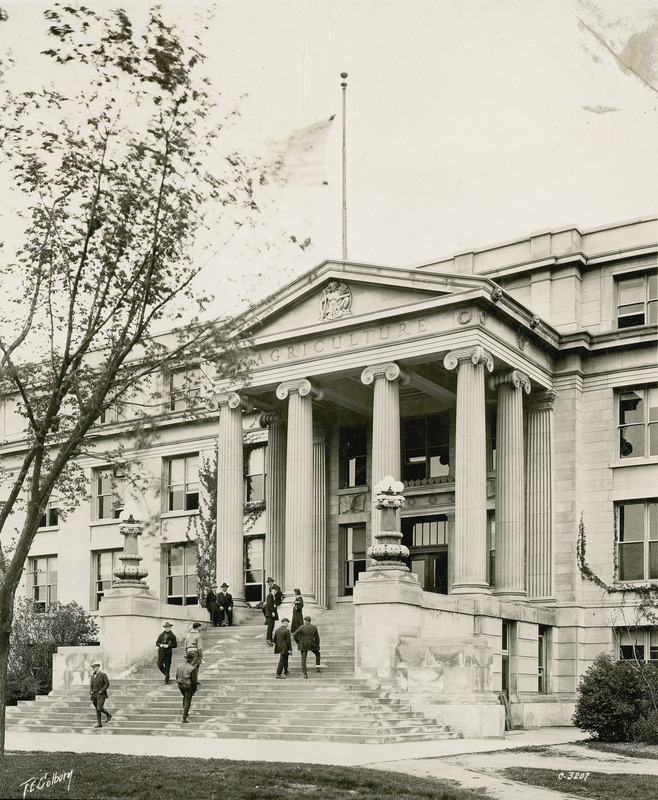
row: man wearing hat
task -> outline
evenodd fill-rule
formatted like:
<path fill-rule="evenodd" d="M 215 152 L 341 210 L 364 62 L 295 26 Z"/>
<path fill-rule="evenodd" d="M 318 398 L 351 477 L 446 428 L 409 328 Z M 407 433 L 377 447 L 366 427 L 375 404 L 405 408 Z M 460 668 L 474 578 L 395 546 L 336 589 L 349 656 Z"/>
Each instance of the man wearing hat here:
<path fill-rule="evenodd" d="M 282 592 L 280 588 L 271 576 L 266 579 L 267 587 L 267 592 L 272 591 L 274 596 L 275 604 L 279 607 L 282 603 L 282 598 L 283 600 Z"/>
<path fill-rule="evenodd" d="M 185 662 L 179 665 L 176 671 L 176 681 L 183 698 L 183 713 L 182 722 L 187 724 L 193 694 L 197 691 L 197 686 L 196 675 L 194 663 L 195 657 L 194 653 L 188 651 Z"/>
<path fill-rule="evenodd" d="M 91 664 L 93 671 L 90 683 L 90 698 L 96 710 L 97 721 L 96 728 L 102 728 L 101 717 L 102 713 L 106 715 L 106 720 L 108 723 L 113 716 L 103 707 L 108 696 L 107 691 L 110 685 L 107 675 L 100 670 L 101 661 L 95 661 Z"/>
<path fill-rule="evenodd" d="M 158 648 L 158 655 L 157 664 L 158 668 L 164 676 L 164 683 L 169 685 L 170 679 L 170 672 L 172 657 L 172 650 L 177 647 L 177 642 L 176 637 L 172 631 L 172 622 L 166 621 L 163 626 L 164 630 L 161 632 L 156 641 L 156 645 Z"/>
<path fill-rule="evenodd" d="M 232 595 L 228 591 L 228 584 L 222 582 L 221 587 L 221 591 L 218 593 L 216 602 L 220 609 L 220 623 L 224 626 L 232 626 L 233 616 L 232 617 L 233 603 Z"/>
<path fill-rule="evenodd" d="M 279 660 L 276 672 L 276 679 L 284 679 L 289 671 L 289 657 L 292 653 L 292 646 L 290 630 L 288 629 L 289 619 L 285 617 L 281 619 L 281 624 L 277 629 L 274 635 L 274 653 L 279 655 Z"/>

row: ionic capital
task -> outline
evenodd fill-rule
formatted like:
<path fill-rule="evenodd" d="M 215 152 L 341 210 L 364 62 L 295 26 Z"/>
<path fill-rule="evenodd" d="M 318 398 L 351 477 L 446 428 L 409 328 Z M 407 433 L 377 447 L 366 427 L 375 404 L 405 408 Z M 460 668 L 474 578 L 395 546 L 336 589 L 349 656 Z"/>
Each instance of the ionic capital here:
<path fill-rule="evenodd" d="M 372 384 L 377 379 L 385 379 L 389 381 L 397 381 L 403 386 L 407 386 L 412 377 L 395 362 L 385 362 L 380 364 L 370 365 L 364 368 L 361 375 L 361 380 L 363 384 L 368 385 Z"/>
<path fill-rule="evenodd" d="M 249 407 L 250 404 L 248 399 L 237 392 L 225 392 L 215 395 L 214 399 L 221 412 L 225 408 L 245 410 Z"/>
<path fill-rule="evenodd" d="M 263 412 L 259 415 L 258 420 L 259 426 L 262 428 L 266 428 L 270 426 L 276 425 L 281 423 L 282 421 L 281 417 L 275 412 Z"/>
<path fill-rule="evenodd" d="M 556 392 L 553 390 L 544 390 L 546 391 L 537 392 L 532 394 L 528 401 L 528 407 L 529 411 L 534 412 L 546 410 L 552 410 L 556 396 Z"/>
<path fill-rule="evenodd" d="M 292 394 L 297 394 L 302 397 L 310 395 L 312 399 L 321 400 L 324 394 L 322 389 L 314 385 L 307 379 L 283 381 L 276 389 L 276 395 L 279 400 L 285 400 Z"/>
<path fill-rule="evenodd" d="M 509 372 L 490 377 L 488 383 L 490 389 L 495 390 L 501 386 L 509 386 L 516 389 L 520 389 L 527 394 L 531 392 L 530 379 L 526 374 L 518 370 L 511 370 Z"/>
<path fill-rule="evenodd" d="M 449 370 L 453 369 L 464 363 L 469 362 L 476 366 L 482 363 L 489 372 L 493 371 L 494 366 L 492 354 L 479 345 L 469 347 L 459 348 L 449 352 L 444 359 L 444 367 Z"/>

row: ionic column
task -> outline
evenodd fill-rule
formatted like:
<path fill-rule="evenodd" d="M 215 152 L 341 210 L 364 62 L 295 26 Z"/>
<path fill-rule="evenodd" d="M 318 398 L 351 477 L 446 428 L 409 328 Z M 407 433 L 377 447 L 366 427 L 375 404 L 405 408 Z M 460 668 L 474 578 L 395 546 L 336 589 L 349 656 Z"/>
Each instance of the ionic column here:
<path fill-rule="evenodd" d="M 527 376 L 517 369 L 488 379 L 490 388 L 497 391 L 496 464 L 496 561 L 495 594 L 507 598 L 518 599 L 526 597 L 525 580 L 525 523 L 523 417 L 523 392 L 530 393 L 530 382 Z"/>
<path fill-rule="evenodd" d="M 286 427 L 276 413 L 262 413 L 259 418 L 259 425 L 268 429 L 266 480 L 266 506 L 267 524 L 265 558 L 265 568 L 268 575 L 284 586 L 285 551 L 286 466 Z"/>
<path fill-rule="evenodd" d="M 372 472 L 371 483 L 373 487 L 389 474 L 397 480 L 401 479 L 401 456 L 399 390 L 400 384 L 405 385 L 409 382 L 409 376 L 396 364 L 391 362 L 367 366 L 361 373 L 361 381 L 367 385 L 373 384 L 373 424 L 372 447 Z M 376 536 L 380 531 L 381 522 L 380 515 L 373 510 L 371 517 L 371 545 L 376 543 Z"/>
<path fill-rule="evenodd" d="M 553 493 L 553 434 L 552 430 L 553 408 L 556 392 L 548 390 L 531 396 L 528 403 L 528 429 L 526 511 L 527 539 L 527 587 L 529 600 L 553 600 L 553 555 L 552 551 Z"/>
<path fill-rule="evenodd" d="M 322 606 L 327 606 L 326 564 L 327 560 L 326 489 L 326 449 L 324 436 L 316 436 L 313 441 L 314 481 L 314 529 L 313 563 L 314 575 L 313 588 L 317 603 Z"/>
<path fill-rule="evenodd" d="M 216 396 L 219 407 L 218 461 L 217 530 L 217 582 L 226 581 L 230 587 L 235 605 L 244 605 L 243 509 L 244 503 L 242 412 L 248 405 L 247 400 L 234 391 Z"/>
<path fill-rule="evenodd" d="M 285 596 L 293 596 L 293 588 L 299 588 L 304 598 L 314 601 L 313 586 L 313 525 L 314 521 L 313 468 L 313 426 L 312 403 L 313 397 L 321 398 L 322 392 L 305 379 L 287 381 L 277 386 L 276 395 L 281 400 L 288 398 L 288 422 L 286 476 L 285 539 Z"/>
<path fill-rule="evenodd" d="M 486 577 L 487 542 L 486 537 L 486 432 L 485 409 L 485 369 L 491 372 L 493 368 L 493 359 L 490 353 L 478 345 L 457 349 L 448 353 L 444 359 L 444 366 L 448 369 L 457 369 L 456 439 L 455 466 L 455 539 L 454 580 L 450 593 L 490 593 Z"/>

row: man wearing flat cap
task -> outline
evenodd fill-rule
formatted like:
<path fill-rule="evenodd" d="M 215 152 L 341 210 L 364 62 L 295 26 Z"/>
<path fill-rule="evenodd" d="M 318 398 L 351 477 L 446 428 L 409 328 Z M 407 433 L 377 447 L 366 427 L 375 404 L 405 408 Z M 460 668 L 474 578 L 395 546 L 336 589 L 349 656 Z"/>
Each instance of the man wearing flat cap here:
<path fill-rule="evenodd" d="M 101 714 L 105 714 L 107 723 L 113 717 L 104 707 L 108 696 L 107 691 L 110 684 L 107 675 L 100 670 L 101 661 L 95 661 L 91 664 L 93 671 L 90 682 L 90 698 L 96 710 L 97 723 L 95 728 L 102 728 L 101 718 Z"/>
<path fill-rule="evenodd" d="M 172 650 L 177 647 L 177 641 L 172 629 L 172 622 L 166 621 L 163 626 L 164 630 L 161 632 L 156 641 L 156 645 L 158 648 L 158 655 L 157 664 L 158 668 L 164 676 L 164 683 L 169 685 L 170 679 L 170 672 L 172 657 Z"/>
<path fill-rule="evenodd" d="M 220 609 L 220 623 L 224 626 L 232 626 L 233 622 L 233 617 L 232 613 L 233 609 L 233 600 L 232 596 L 228 591 L 229 586 L 226 583 L 222 583 L 221 590 L 217 595 L 217 604 Z"/>

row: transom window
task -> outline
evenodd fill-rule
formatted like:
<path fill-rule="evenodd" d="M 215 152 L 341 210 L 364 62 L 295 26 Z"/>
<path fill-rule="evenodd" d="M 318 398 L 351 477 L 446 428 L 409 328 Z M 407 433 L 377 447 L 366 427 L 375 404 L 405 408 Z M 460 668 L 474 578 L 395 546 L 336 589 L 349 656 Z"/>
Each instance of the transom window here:
<path fill-rule="evenodd" d="M 339 428 L 340 489 L 367 485 L 367 424 L 358 424 L 357 425 L 343 426 Z"/>
<path fill-rule="evenodd" d="M 652 628 L 617 628 L 615 634 L 619 648 L 619 660 L 626 660 L 646 662 L 651 662 L 658 665 L 658 629 Z"/>
<path fill-rule="evenodd" d="M 446 412 L 441 414 L 403 420 L 403 449 L 404 455 L 403 480 L 407 482 L 425 479 L 447 476 L 449 472 L 449 416 Z"/>
<path fill-rule="evenodd" d="M 167 603 L 178 605 L 198 605 L 197 586 L 198 581 L 196 567 L 196 544 L 192 542 L 169 546 L 166 550 L 166 563 L 167 567 L 166 584 Z"/>
<path fill-rule="evenodd" d="M 658 324 L 658 275 L 655 271 L 651 273 L 618 280 L 617 285 L 617 319 L 619 328 L 624 328 L 648 324 Z"/>
<path fill-rule="evenodd" d="M 169 374 L 168 379 L 168 409 L 172 411 L 183 410 L 197 406 L 199 402 L 201 391 L 201 370 L 197 367 L 175 371 Z"/>
<path fill-rule="evenodd" d="M 41 611 L 46 611 L 51 604 L 57 601 L 57 555 L 30 558 L 28 562 L 28 596 L 32 599 L 35 609 Z"/>
<path fill-rule="evenodd" d="M 617 506 L 619 539 L 618 550 L 618 578 L 622 581 L 658 580 L 658 501 L 653 499 L 645 501 L 640 500 L 621 503 Z"/>
<path fill-rule="evenodd" d="M 634 458 L 658 455 L 658 388 L 643 388 L 621 393 L 619 397 L 619 458 Z"/>
<path fill-rule="evenodd" d="M 123 472 L 118 468 L 108 467 L 95 470 L 93 480 L 94 516 L 95 520 L 111 519 L 118 519 L 124 506 L 125 500 L 125 478 Z"/>
<path fill-rule="evenodd" d="M 198 469 L 199 463 L 198 454 L 168 459 L 166 463 L 167 497 L 167 503 L 166 510 L 171 511 L 187 511 L 199 509 L 199 482 Z"/>

